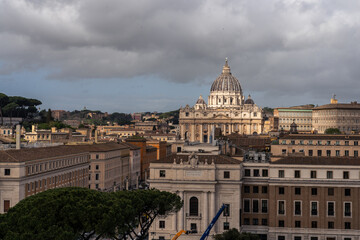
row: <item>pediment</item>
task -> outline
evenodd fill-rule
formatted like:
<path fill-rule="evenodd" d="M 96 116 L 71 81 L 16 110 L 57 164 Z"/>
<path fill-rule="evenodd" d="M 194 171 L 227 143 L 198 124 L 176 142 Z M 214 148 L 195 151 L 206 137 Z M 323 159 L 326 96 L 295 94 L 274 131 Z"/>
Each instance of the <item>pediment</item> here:
<path fill-rule="evenodd" d="M 223 114 L 218 114 L 220 115 L 216 115 L 216 116 L 212 118 L 215 119 L 229 119 L 231 118 Z"/>

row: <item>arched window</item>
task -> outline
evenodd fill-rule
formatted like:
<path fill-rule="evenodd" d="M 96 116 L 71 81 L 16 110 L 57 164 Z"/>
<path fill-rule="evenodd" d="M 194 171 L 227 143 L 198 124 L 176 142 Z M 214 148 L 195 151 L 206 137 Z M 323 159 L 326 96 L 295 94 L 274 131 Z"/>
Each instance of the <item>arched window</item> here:
<path fill-rule="evenodd" d="M 190 200 L 190 216 L 198 216 L 198 199 L 195 197 L 191 197 Z"/>

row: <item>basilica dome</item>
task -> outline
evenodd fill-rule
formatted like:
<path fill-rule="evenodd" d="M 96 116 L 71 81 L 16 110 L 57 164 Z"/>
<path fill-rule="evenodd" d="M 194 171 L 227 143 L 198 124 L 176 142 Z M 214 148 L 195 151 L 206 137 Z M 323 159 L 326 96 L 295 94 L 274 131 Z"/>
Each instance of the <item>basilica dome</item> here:
<path fill-rule="evenodd" d="M 211 92 L 242 92 L 242 90 L 239 81 L 231 74 L 230 67 L 229 67 L 227 59 L 226 60 L 226 61 L 222 71 L 222 73 L 213 83 L 211 87 Z"/>

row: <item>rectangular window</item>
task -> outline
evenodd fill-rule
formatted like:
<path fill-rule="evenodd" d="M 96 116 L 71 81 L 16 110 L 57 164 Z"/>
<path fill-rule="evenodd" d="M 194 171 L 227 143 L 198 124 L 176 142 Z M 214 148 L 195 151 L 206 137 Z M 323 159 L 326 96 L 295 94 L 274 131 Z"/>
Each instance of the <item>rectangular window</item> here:
<path fill-rule="evenodd" d="M 322 156 L 322 150 L 318 150 L 318 152 L 317 150 L 318 156 Z"/>
<path fill-rule="evenodd" d="M 230 229 L 229 222 L 224 222 L 223 229 L 224 230 L 229 230 Z"/>
<path fill-rule="evenodd" d="M 300 178 L 300 170 L 295 170 L 294 175 L 295 178 Z"/>
<path fill-rule="evenodd" d="M 245 176 L 250 176 L 251 174 L 250 169 L 245 169 Z"/>
<path fill-rule="evenodd" d="M 311 188 L 311 195 L 316 196 L 317 194 L 317 188 Z"/>
<path fill-rule="evenodd" d="M 349 146 L 349 141 L 345 141 L 345 146 Z"/>
<path fill-rule="evenodd" d="M 10 176 L 10 169 L 5 169 L 4 172 L 5 177 L 6 176 Z"/>
<path fill-rule="evenodd" d="M 253 218 L 253 225 L 258 225 L 258 218 Z"/>
<path fill-rule="evenodd" d="M 344 171 L 343 174 L 343 179 L 349 179 L 349 171 Z"/>
<path fill-rule="evenodd" d="M 311 224 L 311 228 L 317 228 L 317 221 L 312 221 Z"/>
<path fill-rule="evenodd" d="M 356 149 L 354 152 L 354 157 L 358 157 L 358 151 Z"/>
<path fill-rule="evenodd" d="M 317 176 L 317 172 L 315 171 L 311 171 L 311 178 L 316 178 Z"/>
<path fill-rule="evenodd" d="M 317 216 L 318 214 L 318 202 L 311 202 L 311 216 Z"/>
<path fill-rule="evenodd" d="M 308 154 L 309 156 L 313 156 L 313 150 L 308 150 Z"/>
<path fill-rule="evenodd" d="M 250 219 L 248 218 L 244 218 L 244 225 L 250 225 Z"/>
<path fill-rule="evenodd" d="M 295 221 L 295 228 L 301 228 L 301 221 Z"/>
<path fill-rule="evenodd" d="M 230 204 L 224 204 L 225 206 L 225 208 L 223 212 L 223 216 L 226 217 L 230 216 Z"/>
<path fill-rule="evenodd" d="M 278 177 L 280 178 L 284 178 L 285 176 L 284 177 L 285 173 L 284 175 L 284 170 L 279 170 L 278 173 Z"/>
<path fill-rule="evenodd" d="M 351 229 L 351 222 L 345 222 L 345 227 L 344 225 L 345 229 Z"/>
<path fill-rule="evenodd" d="M 229 179 L 230 177 L 230 172 L 228 171 L 224 171 L 224 179 Z"/>
<path fill-rule="evenodd" d="M 301 215 L 301 202 L 299 201 L 295 201 L 294 204 L 294 215 Z"/>
<path fill-rule="evenodd" d="M 279 187 L 279 195 L 284 195 L 285 194 L 285 190 L 284 187 Z"/>
<path fill-rule="evenodd" d="M 340 145 L 340 141 L 336 141 L 335 145 Z"/>
<path fill-rule="evenodd" d="M 197 233 L 197 224 L 196 223 L 192 223 L 190 224 L 191 232 L 192 233 Z"/>
<path fill-rule="evenodd" d="M 331 145 L 331 141 L 327 141 L 326 145 Z"/>
<path fill-rule="evenodd" d="M 268 222 L 266 218 L 264 219 L 263 217 L 262 221 L 262 225 L 265 226 L 269 225 L 268 224 Z"/>
<path fill-rule="evenodd" d="M 286 154 L 286 149 L 282 149 L 282 154 Z"/>
<path fill-rule="evenodd" d="M 159 175 L 159 177 L 166 177 L 166 171 L 164 170 L 160 170 Z"/>
<path fill-rule="evenodd" d="M 328 229 L 334 229 L 334 222 L 330 221 L 328 223 Z"/>
<path fill-rule="evenodd" d="M 253 203 L 252 201 L 253 207 L 252 206 L 253 213 L 258 213 L 259 211 L 259 201 L 254 199 L 253 198 Z"/>
<path fill-rule="evenodd" d="M 334 151 L 336 152 L 336 156 L 339 157 L 340 155 L 340 150 L 338 150 Z"/>
<path fill-rule="evenodd" d="M 358 141 L 354 141 L 354 146 L 358 146 Z"/>
<path fill-rule="evenodd" d="M 335 202 L 327 202 L 327 216 L 335 216 Z"/>
<path fill-rule="evenodd" d="M 347 156 L 348 158 L 349 154 L 349 150 L 345 150 L 344 152 L 345 156 Z"/>
<path fill-rule="evenodd" d="M 253 176 L 255 177 L 259 177 L 260 176 L 259 171 L 259 169 L 254 169 L 253 172 Z"/>
<path fill-rule="evenodd" d="M 96 170 L 100 169 L 99 168 L 99 165 L 96 165 Z M 98 156 L 98 155 L 97 154 L 97 156 Z M 98 157 L 97 158 L 98 160 Z"/>
<path fill-rule="evenodd" d="M 333 177 L 333 171 L 327 171 L 327 179 L 332 179 Z"/>
<path fill-rule="evenodd" d="M 331 155 L 331 150 L 327 150 L 326 153 L 327 157 L 330 157 Z"/>
<path fill-rule="evenodd" d="M 244 186 L 244 193 L 250 193 L 250 186 Z"/>
<path fill-rule="evenodd" d="M 351 202 L 345 202 L 344 205 L 344 216 L 347 217 L 351 217 Z"/>
<path fill-rule="evenodd" d="M 328 188 L 328 196 L 334 196 L 334 188 Z"/>
<path fill-rule="evenodd" d="M 4 206 L 3 210 L 5 214 L 6 213 L 6 211 L 7 213 L 10 208 L 10 200 L 4 200 L 3 204 L 4 203 L 3 207 Z"/>
<path fill-rule="evenodd" d="M 258 186 L 253 186 L 253 193 L 258 193 L 259 191 L 259 190 Z"/>
<path fill-rule="evenodd" d="M 267 169 L 263 169 L 262 172 L 262 177 L 268 177 L 268 170 Z"/>
<path fill-rule="evenodd" d="M 285 215 L 285 201 L 278 201 L 278 214 L 281 215 Z"/>
<path fill-rule="evenodd" d="M 159 228 L 165 228 L 165 221 L 159 221 Z"/>
<path fill-rule="evenodd" d="M 300 236 L 296 236 L 295 235 L 294 240 L 302 240 L 302 237 Z"/>
<path fill-rule="evenodd" d="M 344 195 L 347 196 L 351 196 L 351 189 L 346 188 L 345 190 L 344 188 Z"/>
<path fill-rule="evenodd" d="M 285 224 L 284 220 L 279 220 L 278 223 L 278 227 L 284 227 L 285 225 Z"/>
<path fill-rule="evenodd" d="M 262 186 L 262 192 L 263 194 L 267 194 L 268 190 L 267 186 Z"/>
<path fill-rule="evenodd" d="M 295 188 L 295 195 L 301 195 L 301 188 L 297 188 L 299 187 Z"/>
<path fill-rule="evenodd" d="M 267 213 L 268 211 L 268 200 L 261 200 L 262 204 L 262 213 Z"/>
<path fill-rule="evenodd" d="M 250 211 L 250 200 L 248 199 L 244 199 L 244 212 L 249 213 Z"/>
<path fill-rule="evenodd" d="M 96 174 L 95 179 L 95 180 L 99 180 L 99 174 Z"/>

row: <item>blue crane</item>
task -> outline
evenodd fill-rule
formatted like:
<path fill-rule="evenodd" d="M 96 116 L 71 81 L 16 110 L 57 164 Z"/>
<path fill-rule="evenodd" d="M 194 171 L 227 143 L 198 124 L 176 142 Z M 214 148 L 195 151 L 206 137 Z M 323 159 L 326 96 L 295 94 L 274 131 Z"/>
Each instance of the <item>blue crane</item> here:
<path fill-rule="evenodd" d="M 205 240 L 208 236 L 211 230 L 217 221 L 223 211 L 224 211 L 227 206 L 228 205 L 223 204 L 215 216 L 212 220 L 208 227 L 207 227 L 206 231 L 205 231 L 200 239 L 201 240 Z"/>

